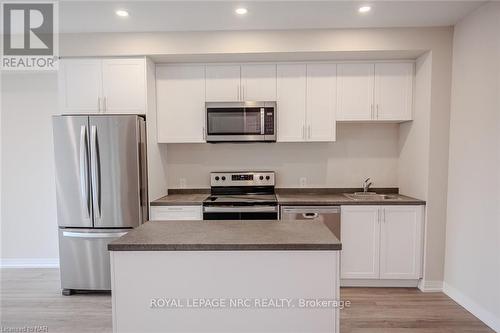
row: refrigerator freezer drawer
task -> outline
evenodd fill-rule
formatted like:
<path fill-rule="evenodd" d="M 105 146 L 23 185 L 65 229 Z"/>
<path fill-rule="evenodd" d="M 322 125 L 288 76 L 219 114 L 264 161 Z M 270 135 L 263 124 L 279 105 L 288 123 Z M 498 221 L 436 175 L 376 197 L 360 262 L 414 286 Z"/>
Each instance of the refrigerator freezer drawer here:
<path fill-rule="evenodd" d="M 108 243 L 126 234 L 130 229 L 59 229 L 59 246 L 60 260 L 61 282 L 63 289 L 89 290 L 111 290 L 110 269 L 110 262 L 109 253 L 107 247 Z"/>

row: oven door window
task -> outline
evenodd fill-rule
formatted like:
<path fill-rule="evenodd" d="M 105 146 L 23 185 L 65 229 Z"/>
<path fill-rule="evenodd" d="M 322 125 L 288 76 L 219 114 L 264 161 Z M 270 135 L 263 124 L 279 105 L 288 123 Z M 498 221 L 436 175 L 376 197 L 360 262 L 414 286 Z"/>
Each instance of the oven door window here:
<path fill-rule="evenodd" d="M 260 108 L 208 108 L 207 113 L 208 135 L 261 135 L 261 115 Z"/>

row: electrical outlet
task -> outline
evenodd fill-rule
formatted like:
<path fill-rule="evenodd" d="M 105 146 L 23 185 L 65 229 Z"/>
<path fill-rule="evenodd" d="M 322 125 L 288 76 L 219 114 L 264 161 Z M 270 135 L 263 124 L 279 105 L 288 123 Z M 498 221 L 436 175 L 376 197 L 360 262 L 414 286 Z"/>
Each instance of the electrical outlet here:
<path fill-rule="evenodd" d="M 186 188 L 186 179 L 184 178 L 180 178 L 180 187 L 182 188 Z"/>
<path fill-rule="evenodd" d="M 299 181 L 300 187 L 306 187 L 306 177 L 303 177 L 299 178 Z"/>

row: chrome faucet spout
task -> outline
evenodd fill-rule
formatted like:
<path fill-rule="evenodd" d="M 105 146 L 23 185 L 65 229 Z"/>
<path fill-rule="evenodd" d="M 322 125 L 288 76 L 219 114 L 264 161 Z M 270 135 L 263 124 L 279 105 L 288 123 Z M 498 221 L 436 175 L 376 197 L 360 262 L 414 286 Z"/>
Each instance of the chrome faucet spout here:
<path fill-rule="evenodd" d="M 370 178 L 368 178 L 364 181 L 363 186 L 363 192 L 367 193 L 369 189 L 372 184 L 372 182 L 370 182 Z"/>

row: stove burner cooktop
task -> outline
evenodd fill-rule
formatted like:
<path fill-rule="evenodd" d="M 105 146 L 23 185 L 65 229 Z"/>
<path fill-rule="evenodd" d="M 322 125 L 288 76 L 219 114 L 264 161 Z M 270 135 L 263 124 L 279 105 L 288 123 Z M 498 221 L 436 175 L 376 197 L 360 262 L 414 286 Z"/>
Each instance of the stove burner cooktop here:
<path fill-rule="evenodd" d="M 213 205 L 244 205 L 267 204 L 277 204 L 277 199 L 275 194 L 244 194 L 240 195 L 212 195 L 204 200 L 204 204 Z"/>

